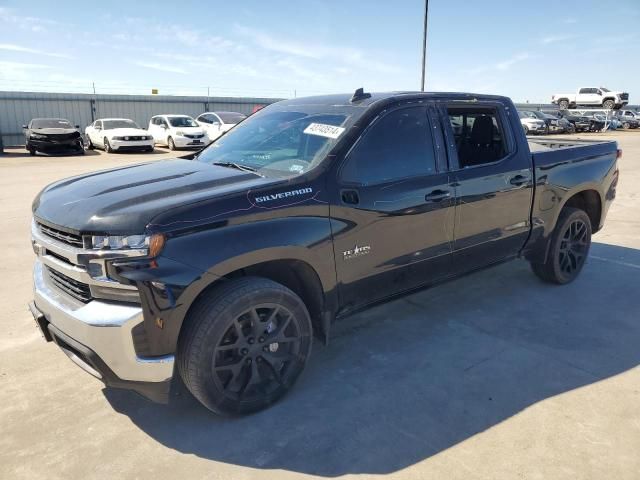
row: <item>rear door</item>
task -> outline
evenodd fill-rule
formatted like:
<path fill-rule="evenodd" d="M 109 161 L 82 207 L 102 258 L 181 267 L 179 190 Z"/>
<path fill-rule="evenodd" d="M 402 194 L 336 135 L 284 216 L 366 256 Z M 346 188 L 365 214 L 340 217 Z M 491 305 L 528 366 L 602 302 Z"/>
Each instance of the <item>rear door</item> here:
<path fill-rule="evenodd" d="M 449 143 L 449 154 L 457 198 L 453 260 L 455 272 L 468 271 L 517 255 L 526 242 L 530 228 L 530 213 L 533 191 L 532 161 L 529 151 L 518 150 L 514 130 L 518 123 L 517 111 L 507 111 L 501 103 L 473 104 L 468 105 L 452 104 L 442 108 L 446 121 L 445 130 Z"/>
<path fill-rule="evenodd" d="M 436 112 L 433 107 L 403 105 L 388 109 L 376 118 L 347 154 L 338 170 L 330 208 L 334 242 L 337 277 L 342 306 L 355 308 L 405 290 L 435 281 L 450 272 L 451 264 L 455 197 L 446 168 L 443 139 Z"/>

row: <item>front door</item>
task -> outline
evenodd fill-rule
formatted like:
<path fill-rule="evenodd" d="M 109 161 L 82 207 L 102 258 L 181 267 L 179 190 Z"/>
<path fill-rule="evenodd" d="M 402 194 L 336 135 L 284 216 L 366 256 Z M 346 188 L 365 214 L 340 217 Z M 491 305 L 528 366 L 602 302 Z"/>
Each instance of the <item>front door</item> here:
<path fill-rule="evenodd" d="M 397 106 L 383 114 L 366 130 L 344 160 L 337 174 L 337 186 L 332 196 L 331 215 L 337 276 L 342 307 L 349 309 L 356 308 L 402 291 L 432 282 L 450 272 L 453 235 L 455 195 L 445 168 L 444 146 L 439 125 L 435 117 L 435 110 L 422 106 Z"/>
<path fill-rule="evenodd" d="M 530 231 L 530 214 L 533 191 L 533 175 L 530 153 L 517 149 L 512 131 L 520 128 L 517 112 L 507 112 L 501 104 L 474 105 L 469 106 L 451 105 L 443 112 L 448 118 L 447 135 L 453 139 L 450 143 L 450 156 L 452 163 L 452 176 L 456 186 L 457 205 L 455 226 L 454 265 L 456 272 L 469 271 L 517 255 L 525 243 Z"/>

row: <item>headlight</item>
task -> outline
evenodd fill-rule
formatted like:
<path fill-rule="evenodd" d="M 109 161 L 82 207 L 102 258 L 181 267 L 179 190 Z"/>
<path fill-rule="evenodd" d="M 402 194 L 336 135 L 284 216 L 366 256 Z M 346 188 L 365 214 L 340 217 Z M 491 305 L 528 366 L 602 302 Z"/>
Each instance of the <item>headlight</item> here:
<path fill-rule="evenodd" d="M 176 131 L 176 135 L 183 136 L 184 136 L 184 131 L 178 130 Z"/>
<path fill-rule="evenodd" d="M 114 136 L 113 138 L 112 136 L 112 140 L 116 140 L 120 141 L 125 139 L 125 137 L 118 136 Z"/>
<path fill-rule="evenodd" d="M 91 236 L 91 249 L 137 249 L 148 248 L 150 237 L 143 235 L 115 236 Z"/>
<path fill-rule="evenodd" d="M 36 139 L 46 139 L 47 137 L 47 136 L 42 134 L 36 133 L 31 133 L 31 138 Z"/>

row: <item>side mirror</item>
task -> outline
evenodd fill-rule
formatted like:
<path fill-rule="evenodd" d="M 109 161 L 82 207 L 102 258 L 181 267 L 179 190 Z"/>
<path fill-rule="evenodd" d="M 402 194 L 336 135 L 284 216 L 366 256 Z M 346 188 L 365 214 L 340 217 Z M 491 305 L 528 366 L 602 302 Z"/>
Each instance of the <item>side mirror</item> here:
<path fill-rule="evenodd" d="M 22 129 L 27 129 L 28 128 L 27 125 L 22 125 Z"/>
<path fill-rule="evenodd" d="M 94 128 L 97 130 L 101 130 L 103 128 L 100 126 L 96 125 Z"/>

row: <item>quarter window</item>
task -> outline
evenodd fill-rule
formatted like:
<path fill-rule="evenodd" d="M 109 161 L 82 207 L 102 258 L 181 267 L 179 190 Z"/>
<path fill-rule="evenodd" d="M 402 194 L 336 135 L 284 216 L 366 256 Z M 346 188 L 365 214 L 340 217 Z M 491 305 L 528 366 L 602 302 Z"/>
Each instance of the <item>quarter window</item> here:
<path fill-rule="evenodd" d="M 427 175 L 436 173 L 434 148 L 425 107 L 408 107 L 393 111 L 378 119 L 366 132 L 349 154 L 340 176 L 343 181 L 367 185 L 376 184 L 409 177 Z"/>

